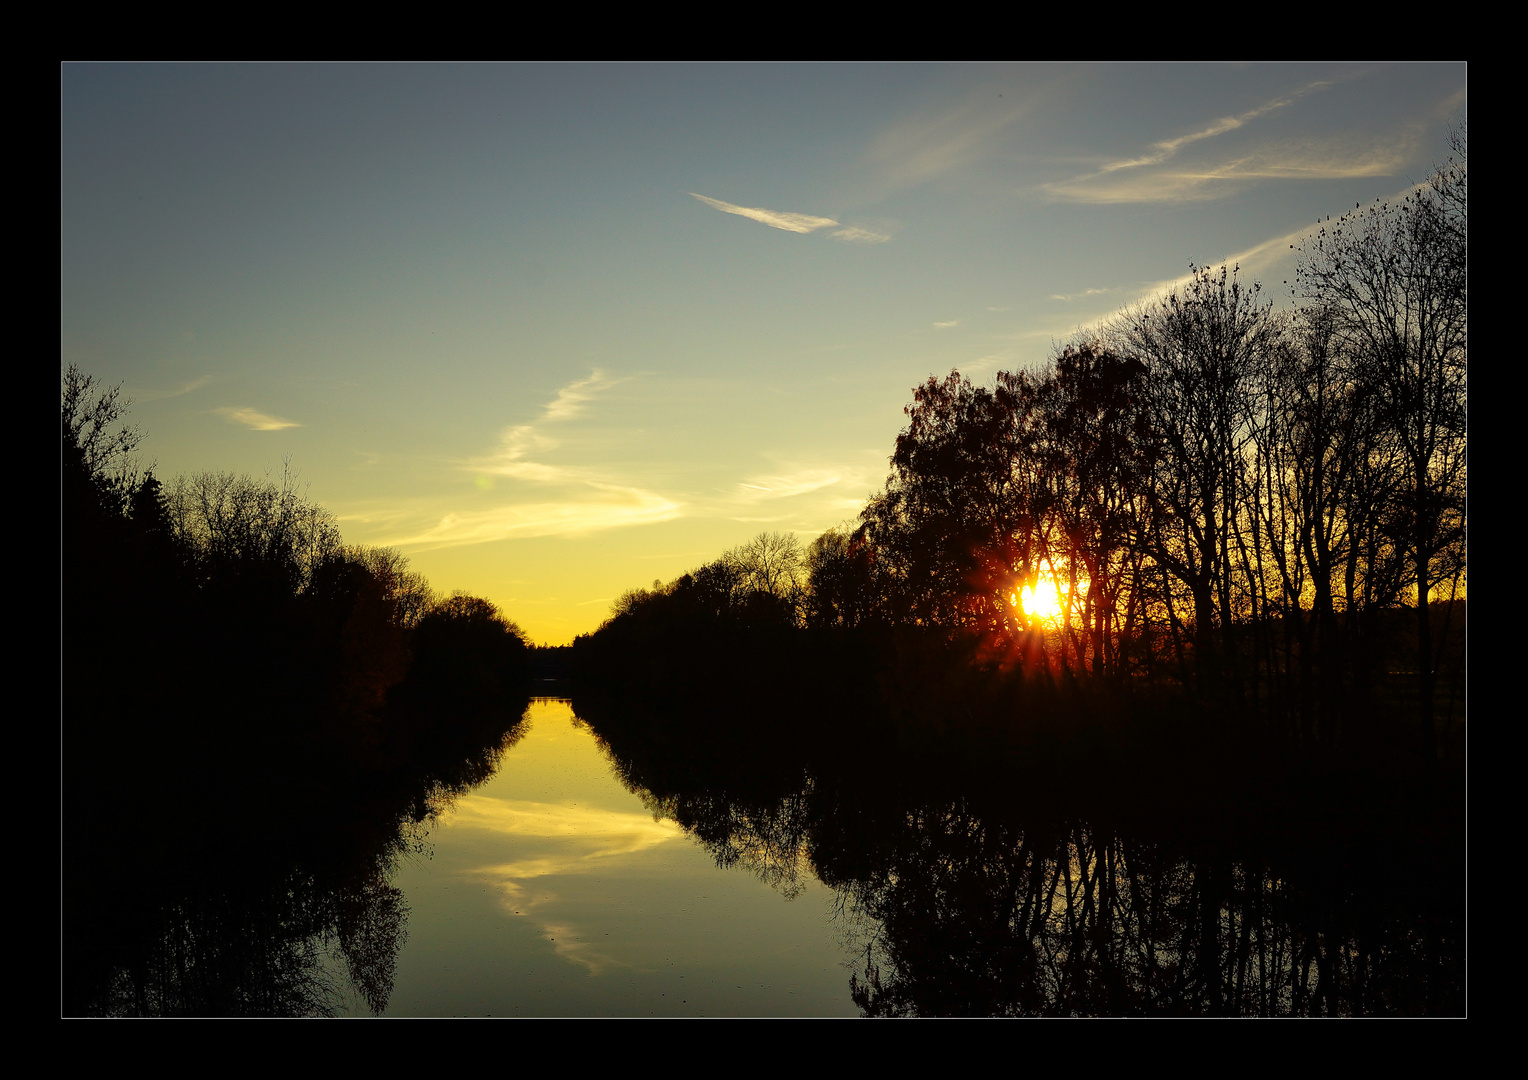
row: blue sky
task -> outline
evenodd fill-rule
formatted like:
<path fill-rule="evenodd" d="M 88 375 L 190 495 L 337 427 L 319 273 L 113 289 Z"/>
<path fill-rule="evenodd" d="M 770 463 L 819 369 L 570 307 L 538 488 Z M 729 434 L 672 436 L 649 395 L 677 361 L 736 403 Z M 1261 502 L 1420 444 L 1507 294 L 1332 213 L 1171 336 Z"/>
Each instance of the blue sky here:
<path fill-rule="evenodd" d="M 1293 242 L 1320 218 L 1405 191 L 1447 153 L 1447 127 L 1467 111 L 1467 66 L 1438 64 L 808 65 L 65 65 L 61 70 L 61 359 L 126 389 L 160 476 L 214 469 L 278 475 L 288 459 L 353 542 L 399 546 L 440 590 L 465 589 L 495 601 L 539 642 L 562 643 L 599 625 L 622 590 L 677 576 L 766 528 L 812 535 L 850 518 L 880 484 L 914 384 L 956 368 L 976 379 L 1044 362 L 1072 334 L 1156 294 L 1196 264 L 1235 260 L 1283 304 Z"/>

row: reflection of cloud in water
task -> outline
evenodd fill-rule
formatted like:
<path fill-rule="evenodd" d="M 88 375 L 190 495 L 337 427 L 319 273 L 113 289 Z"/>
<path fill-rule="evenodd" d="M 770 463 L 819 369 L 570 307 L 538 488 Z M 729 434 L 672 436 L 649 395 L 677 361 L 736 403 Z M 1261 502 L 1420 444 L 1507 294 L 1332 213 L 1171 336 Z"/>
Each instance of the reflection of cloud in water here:
<path fill-rule="evenodd" d="M 606 954 L 595 951 L 589 942 L 583 939 L 571 924 L 542 922 L 542 934 L 552 945 L 555 953 L 560 958 L 587 969 L 591 976 L 602 974 L 605 969 L 612 966 L 627 968 L 632 966 Z"/>
<path fill-rule="evenodd" d="M 584 933 L 570 923 L 552 920 L 550 911 L 538 916 L 538 910 L 555 906 L 559 895 L 543 886 L 531 893 L 530 882 L 561 875 L 584 875 L 598 870 L 602 859 L 639 852 L 685 836 L 682 829 L 674 822 L 653 820 L 648 814 L 609 810 L 577 805 L 505 800 L 470 794 L 457 802 L 447 827 L 475 829 L 531 841 L 542 840 L 552 847 L 533 856 L 475 869 L 472 875 L 488 879 L 499 889 L 502 907 L 511 914 L 532 918 L 559 957 L 585 968 L 594 976 L 610 966 L 630 966 L 615 958 L 595 951 Z"/>
<path fill-rule="evenodd" d="M 646 813 L 609 810 L 569 803 L 548 803 L 499 799 L 478 795 L 466 795 L 455 804 L 455 812 L 445 824 L 451 827 L 476 828 L 528 838 L 556 839 L 561 844 L 582 848 L 578 852 L 568 851 L 575 861 L 641 850 L 683 835 L 683 830 L 673 822 L 655 820 Z"/>

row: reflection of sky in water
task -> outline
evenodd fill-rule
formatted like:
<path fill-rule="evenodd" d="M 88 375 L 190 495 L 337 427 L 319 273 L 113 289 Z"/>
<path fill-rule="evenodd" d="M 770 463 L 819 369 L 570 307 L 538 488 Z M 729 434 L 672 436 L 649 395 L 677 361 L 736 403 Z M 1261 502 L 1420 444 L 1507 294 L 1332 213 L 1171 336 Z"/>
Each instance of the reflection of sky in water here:
<path fill-rule="evenodd" d="M 574 721 L 566 703 L 546 701 L 531 706 L 529 733 L 506 754 L 498 775 L 448 808 L 431 837 L 431 853 L 405 866 L 396 881 L 410 901 L 409 938 L 401 953 L 389 1015 L 855 1015 L 832 918 L 832 894 L 814 880 L 790 902 L 745 870 L 718 870 L 708 854 L 671 821 L 657 820 L 612 775 L 593 735 Z"/>
<path fill-rule="evenodd" d="M 502 904 L 511 914 L 530 917 L 561 957 L 585 967 L 593 974 L 621 961 L 596 951 L 580 937 L 577 927 L 556 920 L 557 898 L 540 879 L 614 871 L 605 860 L 646 851 L 668 841 L 683 839 L 683 831 L 671 822 L 656 822 L 648 814 L 603 810 L 588 807 L 502 800 L 474 794 L 462 800 L 451 822 L 452 829 L 485 829 L 501 838 L 513 837 L 515 850 L 525 852 L 513 861 L 480 869 L 478 873 L 502 891 Z"/>

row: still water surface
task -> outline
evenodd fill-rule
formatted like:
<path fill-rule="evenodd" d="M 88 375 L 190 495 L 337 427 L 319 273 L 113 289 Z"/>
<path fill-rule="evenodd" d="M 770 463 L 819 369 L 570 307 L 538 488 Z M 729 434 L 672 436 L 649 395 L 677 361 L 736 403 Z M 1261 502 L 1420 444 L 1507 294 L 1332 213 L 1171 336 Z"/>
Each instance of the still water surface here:
<path fill-rule="evenodd" d="M 65 898 L 64 1009 L 68 1015 L 484 1015 L 501 1016 L 856 1015 L 1459 1015 L 1466 1012 L 1462 845 L 1396 806 L 1359 821 L 1308 799 L 1236 830 L 1217 822 L 1212 802 L 1185 824 L 1133 803 L 1100 802 L 1091 813 L 1053 809 L 1067 789 L 1003 762 L 986 784 L 967 766 L 946 774 L 924 758 L 873 751 L 875 738 L 819 743 L 813 757 L 765 716 L 582 702 L 593 731 L 561 700 L 539 700 L 506 737 L 450 768 L 438 768 L 430 789 L 375 781 L 285 800 L 248 771 L 202 814 L 129 842 L 102 812 L 74 820 Z"/>
<path fill-rule="evenodd" d="M 396 977 L 386 1016 L 482 1015 L 519 1016 L 858 1015 L 848 990 L 853 933 L 831 891 L 806 872 L 780 892 L 745 868 L 718 869 L 715 858 L 678 825 L 654 813 L 618 780 L 600 743 L 564 700 L 542 699 L 531 704 L 522 738 L 508 750 L 496 775 L 443 810 L 423 852 L 405 859 L 391 883 L 403 891 L 410 909 L 407 940 L 397 958 Z"/>

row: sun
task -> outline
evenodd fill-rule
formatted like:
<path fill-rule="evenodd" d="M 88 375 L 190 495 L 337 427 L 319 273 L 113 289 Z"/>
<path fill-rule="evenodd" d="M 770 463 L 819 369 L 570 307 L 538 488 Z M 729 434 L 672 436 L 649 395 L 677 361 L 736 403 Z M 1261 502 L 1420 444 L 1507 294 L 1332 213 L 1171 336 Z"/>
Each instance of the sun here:
<path fill-rule="evenodd" d="M 1054 624 L 1062 616 L 1064 587 L 1048 574 L 1041 574 L 1033 585 L 1027 586 L 1012 596 L 1011 601 L 1030 619 L 1037 619 L 1045 623 Z"/>

